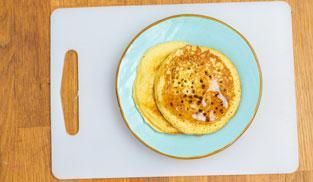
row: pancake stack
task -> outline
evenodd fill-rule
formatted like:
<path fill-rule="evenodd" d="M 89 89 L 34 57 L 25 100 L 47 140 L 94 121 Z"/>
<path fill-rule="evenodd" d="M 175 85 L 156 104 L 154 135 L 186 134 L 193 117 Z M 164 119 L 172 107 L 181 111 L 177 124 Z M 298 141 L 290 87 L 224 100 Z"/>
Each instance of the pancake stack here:
<path fill-rule="evenodd" d="M 147 124 L 151 126 L 156 131 L 169 134 L 180 134 L 201 135 L 215 132 L 224 126 L 234 115 L 239 107 L 241 92 L 240 78 L 236 68 L 230 60 L 220 52 L 211 48 L 197 46 L 182 42 L 167 42 L 153 47 L 146 51 L 138 65 L 136 78 L 133 88 L 133 98 L 138 110 Z"/>

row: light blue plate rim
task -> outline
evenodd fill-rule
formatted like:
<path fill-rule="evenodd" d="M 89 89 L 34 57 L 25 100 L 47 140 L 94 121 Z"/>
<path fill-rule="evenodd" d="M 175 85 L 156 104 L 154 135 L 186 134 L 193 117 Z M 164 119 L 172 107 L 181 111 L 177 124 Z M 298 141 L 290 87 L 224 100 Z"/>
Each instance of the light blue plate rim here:
<path fill-rule="evenodd" d="M 153 23 L 145 28 L 136 35 L 129 44 L 123 53 L 120 59 L 116 75 L 116 93 L 119 106 L 124 122 L 133 135 L 146 146 L 154 151 L 166 156 L 179 159 L 192 159 L 206 157 L 212 155 L 225 149 L 234 143 L 248 128 L 251 124 L 257 112 L 260 102 L 262 94 L 262 75 L 259 63 L 255 52 L 248 40 L 238 31 L 229 25 L 222 21 L 209 16 L 194 14 L 179 14 L 162 19 Z M 236 114 L 228 123 L 224 128 L 212 134 L 200 136 L 184 135 L 170 135 L 157 132 L 147 125 L 137 110 L 132 97 L 132 87 L 136 72 L 136 68 L 143 53 L 152 46 L 167 41 L 185 41 L 193 44 L 211 47 L 221 51 L 233 61 L 237 68 L 242 82 L 242 97 L 240 105 Z M 206 26 L 213 29 L 205 29 L 205 31 L 218 31 L 214 33 L 221 33 L 220 37 L 225 36 L 231 41 L 229 46 L 225 45 L 220 48 L 218 44 L 226 41 L 220 41 L 211 37 L 202 41 L 190 32 L 186 35 L 183 30 L 194 31 L 198 29 L 202 29 Z M 161 34 L 154 37 L 154 41 L 149 38 L 157 31 L 162 32 L 162 30 L 172 31 L 179 26 L 183 27 L 181 35 L 176 30 L 176 36 L 172 34 L 169 36 Z M 244 49 L 243 56 L 239 59 L 240 55 L 235 55 L 232 50 L 222 49 L 225 47 L 232 49 L 233 43 L 238 48 Z M 226 134 L 228 129 L 231 133 L 229 138 Z M 175 38 L 180 35 L 182 38 Z M 230 130 L 235 128 L 235 132 Z M 248 60 L 248 62 L 241 61 Z"/>

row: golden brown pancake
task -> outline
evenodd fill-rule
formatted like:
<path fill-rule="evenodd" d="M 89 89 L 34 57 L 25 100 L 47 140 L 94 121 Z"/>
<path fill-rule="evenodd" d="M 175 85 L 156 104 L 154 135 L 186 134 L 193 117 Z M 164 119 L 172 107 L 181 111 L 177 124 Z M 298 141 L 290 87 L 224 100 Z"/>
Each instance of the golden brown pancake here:
<path fill-rule="evenodd" d="M 153 89 L 154 83 L 154 79 L 158 69 L 161 63 L 169 54 L 186 45 L 186 43 L 180 42 L 166 42 L 168 43 L 163 43 L 155 46 L 146 51 L 139 64 L 137 68 L 137 72 L 136 79 L 133 86 L 133 97 L 137 108 L 146 122 L 148 124 L 157 131 L 167 133 L 173 134 L 178 133 L 178 130 L 172 126 L 169 122 L 166 121 L 159 111 L 156 105 L 154 98 Z"/>
<path fill-rule="evenodd" d="M 217 131 L 225 125 L 235 113 L 239 105 L 240 101 L 241 89 L 239 75 L 235 67 L 229 59 L 219 51 L 210 48 L 187 45 L 177 50 L 166 58 L 162 63 L 155 78 L 154 88 L 154 92 L 157 105 L 164 118 L 176 128 L 183 133 L 188 134 L 194 134 L 198 135 L 211 133 Z"/>

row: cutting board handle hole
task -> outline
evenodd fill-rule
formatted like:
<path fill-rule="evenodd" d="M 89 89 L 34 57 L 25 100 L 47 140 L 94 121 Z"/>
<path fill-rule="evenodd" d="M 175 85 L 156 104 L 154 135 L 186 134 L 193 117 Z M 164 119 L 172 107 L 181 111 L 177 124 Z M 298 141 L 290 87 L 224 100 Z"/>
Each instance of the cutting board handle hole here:
<path fill-rule="evenodd" d="M 79 90 L 78 81 L 78 55 L 76 51 L 74 50 L 68 50 L 65 55 L 63 66 L 63 70 L 61 88 L 61 96 L 63 112 L 66 131 L 69 135 L 75 135 L 78 133 L 79 129 L 79 101 L 78 88 Z"/>

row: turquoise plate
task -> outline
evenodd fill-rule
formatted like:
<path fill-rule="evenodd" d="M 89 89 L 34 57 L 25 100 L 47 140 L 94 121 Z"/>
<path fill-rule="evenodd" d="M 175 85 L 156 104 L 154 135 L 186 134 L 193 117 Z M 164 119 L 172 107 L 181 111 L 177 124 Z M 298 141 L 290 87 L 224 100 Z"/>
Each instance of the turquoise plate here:
<path fill-rule="evenodd" d="M 211 155 L 228 147 L 239 138 L 248 127 L 252 121 L 257 111 L 261 96 L 262 84 L 261 73 L 257 58 L 251 46 L 245 38 L 235 29 L 219 20 L 210 17 L 199 15 L 176 15 L 156 22 L 148 26 L 133 39 L 122 56 L 117 73 L 117 81 L 116 86 L 119 105 L 126 124 L 132 133 L 144 144 L 155 151 L 170 157 L 188 159 L 199 158 Z M 242 93 L 240 105 L 236 114 L 228 123 L 227 125 L 215 133 L 201 136 L 183 135 L 170 135 L 157 132 L 147 125 L 137 110 L 132 97 L 132 89 L 136 74 L 136 69 L 141 57 L 147 49 L 157 44 L 168 41 L 184 41 L 196 45 L 200 45 L 210 47 L 220 51 L 230 58 L 236 66 L 240 76 L 242 89 Z"/>

